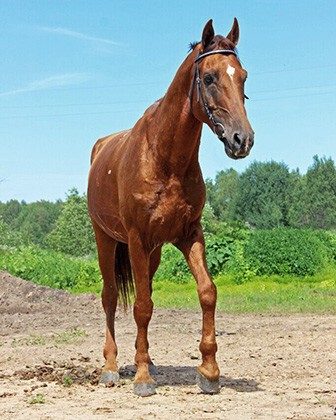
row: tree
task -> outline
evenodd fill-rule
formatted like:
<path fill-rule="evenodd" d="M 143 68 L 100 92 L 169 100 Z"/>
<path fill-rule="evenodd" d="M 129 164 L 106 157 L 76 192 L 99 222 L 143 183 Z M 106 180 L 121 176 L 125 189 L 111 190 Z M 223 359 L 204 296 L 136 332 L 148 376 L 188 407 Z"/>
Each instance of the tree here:
<path fill-rule="evenodd" d="M 270 229 L 276 227 L 288 226 L 288 211 L 292 187 L 292 180 L 287 166 L 283 163 L 271 162 L 254 162 L 239 176 L 238 181 L 237 193 L 235 203 L 235 214 L 237 218 L 249 223 L 252 226 L 258 229 Z"/>
<path fill-rule="evenodd" d="M 14 230 L 10 227 L 3 221 L 1 217 L 0 218 L 0 250 L 1 252 L 1 248 L 14 247 L 18 247 L 25 244 L 26 243 L 24 239 L 20 233 Z"/>
<path fill-rule="evenodd" d="M 214 183 L 211 179 L 206 179 L 207 196 L 207 200 L 213 209 L 215 215 L 219 220 L 227 222 L 234 220 L 235 198 L 237 193 L 238 179 L 238 173 L 233 169 L 231 168 L 224 171 L 223 170 L 217 173 Z"/>
<path fill-rule="evenodd" d="M 95 243 L 93 230 L 88 213 L 86 195 L 80 196 L 78 190 L 74 188 L 70 190 L 61 212 L 56 222 L 56 229 L 50 233 L 48 237 L 48 244 L 52 249 L 75 256 L 83 256 L 92 253 L 95 249 Z"/>
<path fill-rule="evenodd" d="M 55 203 L 43 200 L 32 203 L 26 204 L 22 209 L 16 220 L 16 229 L 20 231 L 23 235 L 25 237 L 29 238 L 33 243 L 44 246 L 46 242 L 47 236 L 55 227 L 56 220 L 60 214 L 63 203 L 59 200 Z"/>
<path fill-rule="evenodd" d="M 327 229 L 336 229 L 336 170 L 334 162 L 331 158 L 320 158 L 317 156 L 313 156 L 313 165 L 308 170 L 306 176 L 306 185 L 305 204 L 307 208 L 308 217 L 310 226 L 314 228 Z"/>
<path fill-rule="evenodd" d="M 211 206 L 208 202 L 206 202 L 203 210 L 202 215 L 201 222 L 204 234 L 206 237 L 216 233 L 217 232 L 220 225 L 220 223 L 216 217 L 215 218 L 214 212 Z"/>
<path fill-rule="evenodd" d="M 288 224 L 290 227 L 299 228 L 309 227 L 310 223 L 308 211 L 306 203 L 307 201 L 307 188 L 306 175 L 301 175 L 297 169 L 290 174 L 292 186 L 291 190 L 291 194 L 289 198 L 290 203 L 288 210 Z"/>
<path fill-rule="evenodd" d="M 11 200 L 6 203 L 3 203 L 0 209 L 2 218 L 5 223 L 9 226 L 13 228 L 17 227 L 16 226 L 16 221 L 22 209 L 26 203 L 25 202 L 21 202 L 21 203 L 17 200 Z"/>

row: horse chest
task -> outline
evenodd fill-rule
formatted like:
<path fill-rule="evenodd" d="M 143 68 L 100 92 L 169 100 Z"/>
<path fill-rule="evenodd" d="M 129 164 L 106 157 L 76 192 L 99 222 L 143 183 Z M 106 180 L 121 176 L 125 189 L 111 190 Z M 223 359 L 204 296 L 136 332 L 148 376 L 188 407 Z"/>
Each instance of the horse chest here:
<path fill-rule="evenodd" d="M 141 216 L 138 220 L 143 221 L 143 229 L 152 236 L 155 241 L 171 241 L 180 237 L 184 234 L 189 225 L 199 217 L 203 204 L 202 199 L 195 194 L 191 196 L 188 195 L 183 187 L 179 185 L 173 185 L 163 186 L 147 192 L 143 194 L 136 194 L 137 204 L 141 203 Z"/>
<path fill-rule="evenodd" d="M 186 200 L 176 198 L 173 200 L 162 198 L 152 206 L 152 210 L 150 216 L 150 223 L 158 224 L 164 226 L 168 224 L 169 225 L 174 222 L 175 224 L 178 221 L 183 224 L 188 223 L 192 216 L 194 212 L 194 207 L 186 202 Z"/>

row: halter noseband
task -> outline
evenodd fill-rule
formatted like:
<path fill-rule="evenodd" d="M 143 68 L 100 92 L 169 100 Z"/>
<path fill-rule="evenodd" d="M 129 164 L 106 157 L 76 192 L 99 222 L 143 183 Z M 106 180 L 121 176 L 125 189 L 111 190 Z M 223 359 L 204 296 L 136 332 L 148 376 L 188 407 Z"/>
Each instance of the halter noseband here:
<path fill-rule="evenodd" d="M 231 54 L 237 56 L 236 52 L 232 50 L 222 49 L 211 51 L 201 54 L 200 55 L 198 50 L 196 58 L 194 61 L 195 65 L 190 94 L 190 105 L 192 113 L 193 113 L 192 105 L 194 88 L 196 81 L 196 86 L 197 102 L 199 102 L 199 98 L 201 98 L 203 105 L 205 111 L 209 119 L 214 126 L 214 130 L 220 140 L 224 141 L 225 126 L 219 122 L 215 119 L 205 99 L 202 91 L 200 74 L 198 64 L 202 59 L 210 55 L 217 54 Z M 222 128 L 222 133 L 218 135 L 217 128 L 218 127 Z"/>

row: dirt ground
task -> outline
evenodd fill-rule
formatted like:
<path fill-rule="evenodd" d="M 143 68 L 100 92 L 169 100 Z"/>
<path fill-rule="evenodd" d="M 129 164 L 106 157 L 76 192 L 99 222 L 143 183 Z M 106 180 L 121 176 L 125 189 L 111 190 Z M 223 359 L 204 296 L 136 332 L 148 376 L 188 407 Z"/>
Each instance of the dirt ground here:
<path fill-rule="evenodd" d="M 119 348 L 120 383 L 114 386 L 99 385 L 98 380 L 103 361 L 102 350 L 104 342 L 104 318 L 100 300 L 90 294 L 75 296 L 67 292 L 52 289 L 27 282 L 0 271 L 0 419 L 228 419 L 317 419 L 334 418 L 334 408 L 336 404 L 336 315 L 292 315 L 286 316 L 217 314 L 218 359 L 221 370 L 221 393 L 212 396 L 202 394 L 195 384 L 196 367 L 200 362 L 199 345 L 201 322 L 201 312 L 156 309 L 150 327 L 151 357 L 159 369 L 155 378 L 157 385 L 157 395 L 145 398 L 135 396 L 132 391 L 135 328 L 132 316 L 119 312 L 117 322 L 117 337 Z"/>

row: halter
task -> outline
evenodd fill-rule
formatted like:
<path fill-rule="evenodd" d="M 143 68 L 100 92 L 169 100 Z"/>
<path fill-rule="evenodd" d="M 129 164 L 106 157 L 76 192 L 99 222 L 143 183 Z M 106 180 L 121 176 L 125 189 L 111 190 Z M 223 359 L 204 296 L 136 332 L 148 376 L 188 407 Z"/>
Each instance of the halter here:
<path fill-rule="evenodd" d="M 210 55 L 217 54 L 231 54 L 237 56 L 237 52 L 232 50 L 222 49 L 207 52 L 200 55 L 198 50 L 196 58 L 194 61 L 195 65 L 190 94 L 190 107 L 193 114 L 192 104 L 194 88 L 196 81 L 196 86 L 197 102 L 199 102 L 199 98 L 201 98 L 203 105 L 205 111 L 209 119 L 214 126 L 214 130 L 219 140 L 224 141 L 224 137 L 225 127 L 219 122 L 215 119 L 203 95 L 201 82 L 200 73 L 198 65 L 199 61 L 206 57 Z M 222 134 L 218 134 L 217 127 L 222 127 Z"/>

